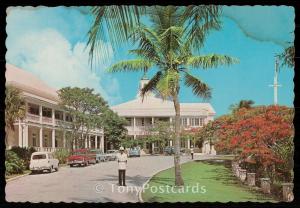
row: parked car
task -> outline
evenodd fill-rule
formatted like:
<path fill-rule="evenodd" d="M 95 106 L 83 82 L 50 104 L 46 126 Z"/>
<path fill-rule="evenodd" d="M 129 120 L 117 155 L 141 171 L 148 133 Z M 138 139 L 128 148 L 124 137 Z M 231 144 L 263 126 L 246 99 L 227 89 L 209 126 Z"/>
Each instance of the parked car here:
<path fill-rule="evenodd" d="M 133 147 L 135 148 L 130 148 L 128 152 L 128 157 L 140 157 L 140 148 L 138 147 Z"/>
<path fill-rule="evenodd" d="M 58 171 L 59 164 L 59 160 L 55 158 L 53 154 L 49 152 L 35 152 L 33 153 L 32 153 L 29 167 L 32 173 L 41 172 L 42 172 L 45 170 L 51 172 L 54 170 Z"/>
<path fill-rule="evenodd" d="M 117 156 L 118 150 L 108 150 L 107 153 L 108 160 L 116 160 L 117 158 Z"/>
<path fill-rule="evenodd" d="M 171 155 L 175 153 L 175 149 L 174 146 L 168 146 L 164 148 L 164 154 L 167 155 Z"/>
<path fill-rule="evenodd" d="M 96 162 L 96 154 L 88 149 L 76 149 L 72 152 L 71 156 L 68 157 L 68 166 L 69 164 L 71 168 L 72 167 L 76 165 L 79 166 L 87 166 L 89 164 L 95 164 Z"/>
<path fill-rule="evenodd" d="M 103 162 L 107 161 L 109 157 L 102 151 L 100 150 L 94 149 L 90 151 L 94 153 L 95 153 L 96 161 L 96 163 Z"/>

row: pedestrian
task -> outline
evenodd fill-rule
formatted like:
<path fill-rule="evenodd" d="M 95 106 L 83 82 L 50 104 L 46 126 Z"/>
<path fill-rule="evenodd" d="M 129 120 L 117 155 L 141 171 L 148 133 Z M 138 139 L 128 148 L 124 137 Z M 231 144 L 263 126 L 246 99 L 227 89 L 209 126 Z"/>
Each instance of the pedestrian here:
<path fill-rule="evenodd" d="M 119 151 L 120 151 L 117 156 L 118 166 L 119 185 L 120 186 L 126 186 L 125 181 L 126 170 L 127 162 L 127 154 L 125 154 L 124 149 L 124 147 L 120 147 Z"/>
<path fill-rule="evenodd" d="M 194 150 L 192 145 L 190 151 L 191 153 L 191 157 L 193 161 L 194 155 Z"/>

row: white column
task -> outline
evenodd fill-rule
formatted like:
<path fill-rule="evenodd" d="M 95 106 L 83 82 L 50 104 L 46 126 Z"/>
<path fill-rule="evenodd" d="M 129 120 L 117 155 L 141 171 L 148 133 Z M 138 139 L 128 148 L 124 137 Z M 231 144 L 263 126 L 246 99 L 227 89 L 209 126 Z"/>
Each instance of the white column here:
<path fill-rule="evenodd" d="M 135 135 L 136 123 L 136 119 L 137 118 L 133 117 L 133 129 Z"/>
<path fill-rule="evenodd" d="M 98 139 L 97 135 L 95 135 L 95 149 L 97 149 L 97 139 Z"/>
<path fill-rule="evenodd" d="M 91 148 L 91 138 L 89 134 L 88 137 L 88 148 Z"/>
<path fill-rule="evenodd" d="M 63 121 L 67 120 L 66 119 L 66 116 L 64 110 L 63 112 Z"/>
<path fill-rule="evenodd" d="M 188 143 L 187 147 L 188 146 L 187 148 L 190 149 L 190 144 L 191 142 L 189 138 L 188 141 L 187 145 Z"/>
<path fill-rule="evenodd" d="M 101 142 L 100 140 L 101 145 L 101 149 L 104 153 L 104 136 L 102 134 L 101 138 Z"/>
<path fill-rule="evenodd" d="M 154 153 L 154 147 L 155 147 L 154 143 L 152 143 L 152 153 Z"/>
<path fill-rule="evenodd" d="M 72 144 L 73 142 L 73 149 L 76 149 L 75 140 L 73 140 Z"/>
<path fill-rule="evenodd" d="M 19 147 L 22 147 L 22 137 L 23 135 L 21 122 L 19 119 L 18 128 L 18 141 Z"/>
<path fill-rule="evenodd" d="M 87 139 L 88 140 L 86 136 L 85 139 L 85 148 L 88 148 L 88 144 L 87 141 L 88 143 Z"/>
<path fill-rule="evenodd" d="M 170 140 L 170 146 L 173 146 L 173 142 L 174 141 Z"/>
<path fill-rule="evenodd" d="M 154 117 L 152 117 L 152 125 L 154 125 Z"/>
<path fill-rule="evenodd" d="M 52 147 L 54 150 L 55 146 L 55 129 L 52 129 Z"/>
<path fill-rule="evenodd" d="M 55 126 L 55 111 L 56 110 L 52 109 L 52 125 Z"/>
<path fill-rule="evenodd" d="M 66 148 L 66 131 L 64 129 L 63 134 L 63 147 Z"/>
<path fill-rule="evenodd" d="M 39 145 L 42 151 L 43 145 L 43 129 L 44 128 L 40 127 L 39 136 Z"/>
<path fill-rule="evenodd" d="M 28 147 L 28 125 L 25 125 L 24 130 L 24 138 L 23 136 L 24 140 L 24 147 Z"/>
<path fill-rule="evenodd" d="M 40 123 L 42 123 L 42 105 L 39 105 L 39 113 L 40 119 Z"/>
<path fill-rule="evenodd" d="M 190 126 L 190 119 L 191 118 L 187 117 L 187 126 Z"/>

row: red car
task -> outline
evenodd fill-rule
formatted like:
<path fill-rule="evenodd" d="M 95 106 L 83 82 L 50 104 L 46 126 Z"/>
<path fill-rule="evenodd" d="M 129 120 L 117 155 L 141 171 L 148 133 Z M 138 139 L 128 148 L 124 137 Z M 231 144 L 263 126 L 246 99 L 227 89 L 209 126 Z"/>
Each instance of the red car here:
<path fill-rule="evenodd" d="M 88 149 L 75 149 L 74 151 L 73 149 L 72 155 L 68 157 L 68 166 L 69 164 L 71 168 L 72 167 L 76 165 L 79 166 L 87 166 L 89 164 L 95 164 L 96 162 L 96 157 L 95 153 L 92 152 Z"/>

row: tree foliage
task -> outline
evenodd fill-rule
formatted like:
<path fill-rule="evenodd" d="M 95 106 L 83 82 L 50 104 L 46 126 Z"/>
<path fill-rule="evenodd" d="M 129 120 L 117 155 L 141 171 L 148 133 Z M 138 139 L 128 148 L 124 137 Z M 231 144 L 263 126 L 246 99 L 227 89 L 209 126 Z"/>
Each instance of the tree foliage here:
<path fill-rule="evenodd" d="M 14 131 L 14 123 L 20 119 L 23 119 L 25 116 L 25 101 L 21 94 L 20 90 L 14 87 L 15 86 L 7 85 L 5 93 L 6 93 L 5 102 L 5 127 L 6 131 L 5 142 L 7 147 L 7 141 L 9 129 L 10 130 Z"/>
<path fill-rule="evenodd" d="M 156 142 L 158 145 L 160 151 L 162 152 L 167 143 L 174 138 L 174 123 L 170 123 L 169 121 L 156 121 L 152 127 L 149 130 L 150 135 L 147 137 L 146 141 L 150 143 L 152 143 Z"/>
<path fill-rule="evenodd" d="M 101 128 L 102 122 L 101 114 L 108 108 L 108 105 L 100 95 L 93 92 L 93 89 L 85 88 L 80 88 L 76 87 L 72 88 L 70 87 L 66 87 L 59 90 L 60 104 L 65 111 L 70 114 L 72 118 L 71 127 L 72 131 L 72 135 L 69 142 L 72 144 L 73 140 L 77 146 L 83 147 L 84 143 L 84 139 L 86 139 L 85 133 L 87 135 L 91 130 L 97 128 Z M 71 148 L 74 146 L 70 144 Z M 69 128 L 68 126 L 64 128 Z"/>
<path fill-rule="evenodd" d="M 282 63 L 282 65 L 285 65 L 291 68 L 294 68 L 295 64 L 295 49 L 294 45 L 292 46 L 290 46 L 284 49 L 284 50 L 279 56 L 280 59 Z"/>
<path fill-rule="evenodd" d="M 230 105 L 229 109 L 233 111 L 233 112 L 238 110 L 242 108 L 246 108 L 247 109 L 251 108 L 254 104 L 255 102 L 252 100 L 242 100 L 238 102 L 238 103 Z"/>
<path fill-rule="evenodd" d="M 104 135 L 107 140 L 111 144 L 116 148 L 120 146 L 121 141 L 125 139 L 126 137 L 127 131 L 128 130 L 124 127 L 126 123 L 126 119 L 123 118 L 118 116 L 116 113 L 109 109 L 106 109 L 101 116 L 103 129 L 104 129 Z"/>
<path fill-rule="evenodd" d="M 215 147 L 218 152 L 233 153 L 237 155 L 237 159 L 243 162 L 246 166 L 262 175 L 264 174 L 269 176 L 273 179 L 278 179 L 287 181 L 291 180 L 293 165 L 293 137 L 294 133 L 293 122 L 293 117 L 294 113 L 293 109 L 283 106 L 258 106 L 251 108 L 241 108 L 229 115 L 223 116 L 210 123 L 199 131 L 200 138 L 215 138 L 216 143 Z"/>

